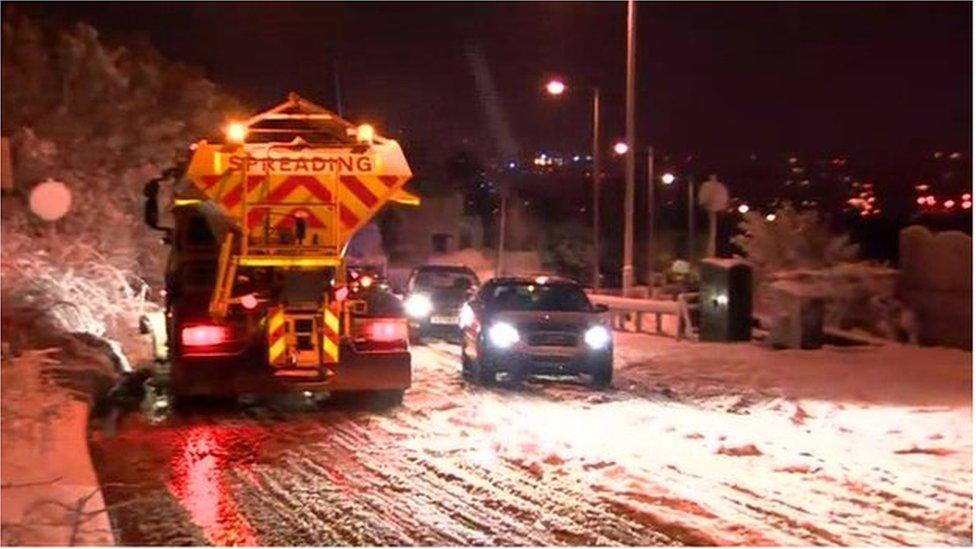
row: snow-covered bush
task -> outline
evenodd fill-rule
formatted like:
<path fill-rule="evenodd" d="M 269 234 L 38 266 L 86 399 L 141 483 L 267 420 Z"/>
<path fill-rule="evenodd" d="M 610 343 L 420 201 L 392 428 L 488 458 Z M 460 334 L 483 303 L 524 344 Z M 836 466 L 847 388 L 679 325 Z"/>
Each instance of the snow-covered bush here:
<path fill-rule="evenodd" d="M 50 228 L 26 212 L 22 195 L 4 199 L 3 220 L 5 233 L 37 234 L 51 230 L 63 238 L 42 241 L 64 246 L 75 242 L 89 246 L 110 260 L 116 257 L 131 259 L 148 274 L 159 274 L 164 251 L 156 234 L 146 228 L 141 221 L 143 183 L 174 163 L 194 140 L 217 132 L 226 118 L 242 110 L 212 83 L 183 65 L 167 61 L 149 48 L 107 47 L 94 28 L 81 23 L 68 30 L 50 28 L 13 13 L 3 21 L 2 80 L 2 132 L 11 139 L 15 180 L 21 191 L 48 177 L 65 182 L 73 192 L 72 212 Z"/>
<path fill-rule="evenodd" d="M 789 309 L 786 303 L 780 302 L 786 296 L 775 288 L 790 287 L 805 295 L 823 298 L 826 309 L 825 324 L 844 329 L 859 328 L 880 336 L 895 339 L 914 340 L 916 331 L 914 314 L 895 298 L 896 270 L 867 262 L 857 262 L 858 249 L 845 234 L 833 234 L 825 220 L 815 211 L 797 211 L 788 205 L 777 211 L 771 222 L 757 212 L 748 212 L 739 226 L 743 233 L 732 239 L 755 268 L 755 308 L 762 314 L 779 314 Z"/>
<path fill-rule="evenodd" d="M 798 212 L 788 205 L 777 210 L 774 220 L 770 221 L 756 211 L 747 212 L 739 226 L 743 233 L 733 238 L 733 243 L 743 250 L 746 259 L 763 272 L 770 272 L 787 269 L 807 269 L 824 267 L 853 260 L 857 257 L 858 247 L 850 243 L 848 235 L 832 235 L 828 225 L 815 210 L 807 210 Z"/>
<path fill-rule="evenodd" d="M 148 285 L 134 273 L 134 268 L 118 268 L 119 260 L 113 261 L 99 253 L 94 247 L 80 243 L 63 247 L 47 241 L 52 236 L 32 237 L 8 232 L 0 249 L 0 275 L 3 281 L 2 295 L 4 314 L 35 314 L 43 317 L 44 324 L 62 332 L 84 332 L 117 339 L 125 337 L 139 315 L 159 307 L 151 300 L 152 294 Z"/>
<path fill-rule="evenodd" d="M 182 157 L 192 141 L 217 133 L 226 119 L 244 111 L 212 83 L 187 67 L 168 61 L 147 47 L 132 48 L 107 46 L 95 29 L 82 23 L 67 29 L 52 28 L 8 10 L 2 26 L 2 134 L 11 140 L 16 192 L 2 200 L 4 315 L 15 306 L 37 306 L 37 310 L 60 318 L 73 329 L 110 333 L 120 320 L 154 295 L 144 281 L 159 283 L 166 251 L 157 234 L 142 223 L 143 184 Z M 64 218 L 52 224 L 31 215 L 25 200 L 32 185 L 48 177 L 67 183 L 72 192 L 72 208 Z"/>
<path fill-rule="evenodd" d="M 592 277 L 592 261 L 593 251 L 592 234 L 589 228 L 575 223 L 549 223 L 541 224 L 538 228 L 542 234 L 542 244 L 540 248 L 541 259 L 544 265 L 552 272 L 578 280 L 587 281 Z"/>

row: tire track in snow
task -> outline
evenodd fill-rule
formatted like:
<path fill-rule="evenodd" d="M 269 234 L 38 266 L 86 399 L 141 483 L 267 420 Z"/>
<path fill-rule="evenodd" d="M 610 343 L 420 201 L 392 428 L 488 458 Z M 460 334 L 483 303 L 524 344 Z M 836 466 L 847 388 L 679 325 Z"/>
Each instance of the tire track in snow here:
<path fill-rule="evenodd" d="M 821 457 L 815 470 L 765 462 L 769 456 L 724 458 L 737 474 L 754 472 L 753 464 L 763 464 L 783 481 L 783 490 L 760 488 L 748 481 L 714 482 L 714 475 L 675 456 L 675 461 L 630 462 L 628 472 L 639 484 L 623 489 L 612 484 L 612 470 L 622 468 L 611 456 L 571 455 L 547 461 L 559 440 L 585 444 L 593 434 L 572 432 L 575 424 L 555 425 L 552 440 L 533 440 L 545 427 L 504 420 L 525 414 L 542 419 L 554 408 L 575 422 L 606 410 L 638 411 L 651 426 L 688 405 L 645 392 L 645 399 L 620 389 L 601 393 L 566 384 L 530 383 L 520 390 L 476 387 L 460 379 L 456 347 L 438 344 L 414 349 L 415 381 L 401 408 L 383 413 L 333 408 L 307 413 L 258 408 L 176 417 L 164 426 L 150 427 L 131 416 L 122 424 L 118 438 L 93 440 L 93 451 L 103 482 L 146 483 L 140 490 L 105 490 L 110 504 L 150 492 L 157 498 L 153 504 L 132 503 L 112 513 L 114 521 L 127 523 L 119 540 L 129 544 L 154 544 L 206 539 L 208 523 L 225 521 L 220 530 L 233 532 L 237 524 L 247 524 L 263 545 L 554 545 L 651 545 L 696 544 L 717 540 L 742 543 L 829 544 L 946 543 L 933 500 L 971 516 L 971 506 L 955 479 L 937 478 L 912 495 L 878 488 L 892 474 L 887 468 L 868 473 L 837 463 L 830 481 L 817 480 L 831 468 Z M 165 487 L 175 462 L 191 460 L 189 477 L 217 490 L 238 516 L 201 516 L 184 507 Z M 187 455 L 185 444 L 201 433 L 210 433 L 216 447 Z M 714 442 L 671 429 L 670 439 L 701 450 Z M 857 476 L 875 488 L 858 493 L 837 479 Z M 729 417 L 697 401 L 687 410 L 719 419 Z M 782 455 L 787 449 L 759 439 L 762 450 Z M 202 475 L 191 473 L 202 464 L 215 468 Z M 799 489 L 807 488 L 815 499 L 808 505 Z M 635 441 L 615 440 L 624 450 Z"/>

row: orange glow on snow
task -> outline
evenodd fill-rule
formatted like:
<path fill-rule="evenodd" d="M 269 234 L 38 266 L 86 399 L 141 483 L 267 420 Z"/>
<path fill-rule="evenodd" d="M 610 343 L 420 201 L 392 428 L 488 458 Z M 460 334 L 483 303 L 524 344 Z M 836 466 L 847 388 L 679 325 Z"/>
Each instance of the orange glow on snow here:
<path fill-rule="evenodd" d="M 230 468 L 226 458 L 231 453 L 224 441 L 228 433 L 206 426 L 190 428 L 171 461 L 171 477 L 167 488 L 187 512 L 194 523 L 200 527 L 208 540 L 215 545 L 230 546 L 258 546 L 258 540 L 250 524 L 240 511 L 230 492 L 226 476 Z"/>

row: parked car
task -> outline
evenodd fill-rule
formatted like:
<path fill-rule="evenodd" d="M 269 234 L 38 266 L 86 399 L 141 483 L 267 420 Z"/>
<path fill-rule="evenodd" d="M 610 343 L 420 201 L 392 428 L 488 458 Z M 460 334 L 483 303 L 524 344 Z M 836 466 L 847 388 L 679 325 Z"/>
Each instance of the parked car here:
<path fill-rule="evenodd" d="M 408 280 L 404 304 L 409 320 L 411 342 L 418 342 L 424 337 L 432 336 L 450 338 L 457 338 L 460 334 L 458 323 L 460 308 L 477 290 L 479 280 L 470 268 L 463 266 L 425 265 L 413 269 Z"/>
<path fill-rule="evenodd" d="M 504 277 L 491 279 L 485 283 L 475 297 L 462 308 L 459 321 L 463 336 L 461 357 L 463 377 L 481 384 L 493 384 L 502 376 L 514 384 L 534 375 L 585 377 L 592 386 L 605 387 L 611 384 L 613 369 L 613 337 L 602 315 L 607 311 L 606 306 L 592 304 L 579 284 L 566 278 L 542 277 Z"/>

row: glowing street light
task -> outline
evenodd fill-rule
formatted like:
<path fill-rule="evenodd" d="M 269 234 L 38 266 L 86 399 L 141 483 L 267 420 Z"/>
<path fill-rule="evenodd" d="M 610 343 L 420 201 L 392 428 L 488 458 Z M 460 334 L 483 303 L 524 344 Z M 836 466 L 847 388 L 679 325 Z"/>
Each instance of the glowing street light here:
<path fill-rule="evenodd" d="M 776 216 L 774 213 L 770 213 L 765 216 L 765 219 L 770 222 L 775 221 L 776 217 Z"/>
<path fill-rule="evenodd" d="M 546 85 L 546 90 L 550 95 L 557 96 L 562 95 L 566 90 L 566 85 L 562 80 L 554 79 L 549 81 Z"/>
<path fill-rule="evenodd" d="M 676 176 L 670 172 L 666 172 L 661 176 L 661 180 L 664 185 L 671 185 L 676 180 Z"/>
<path fill-rule="evenodd" d="M 748 212 L 749 212 L 750 208 L 747 204 L 742 204 L 738 206 L 737 210 L 740 214 L 744 214 Z"/>
<path fill-rule="evenodd" d="M 613 151 L 618 155 L 622 156 L 628 153 L 629 149 L 629 145 L 625 142 L 621 141 L 617 141 L 613 146 Z"/>
<path fill-rule="evenodd" d="M 248 129 L 246 125 L 240 122 L 230 122 L 225 129 L 225 133 L 228 141 L 235 143 L 243 143 L 247 137 Z"/>

